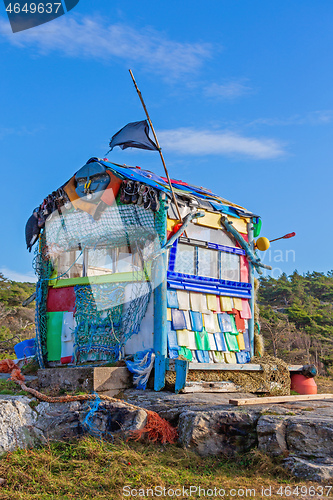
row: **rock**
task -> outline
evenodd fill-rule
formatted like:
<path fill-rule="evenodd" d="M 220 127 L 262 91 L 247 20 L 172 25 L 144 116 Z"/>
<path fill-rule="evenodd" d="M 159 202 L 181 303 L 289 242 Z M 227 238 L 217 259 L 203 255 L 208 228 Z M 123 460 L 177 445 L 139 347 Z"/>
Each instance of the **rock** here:
<path fill-rule="evenodd" d="M 29 405 L 29 400 L 27 397 L 19 396 L 7 396 L 6 399 L 1 397 L 0 402 L 0 454 L 8 451 L 12 451 L 18 448 L 26 448 L 35 445 L 37 441 L 41 438 L 40 432 L 35 428 L 37 420 L 37 415 Z"/>
<path fill-rule="evenodd" d="M 178 428 L 179 434 L 179 441 L 184 447 L 192 449 L 197 452 L 202 456 L 215 455 L 221 454 L 229 456 L 233 456 L 237 453 L 242 453 L 248 451 L 257 444 L 256 431 L 256 426 L 259 415 L 256 411 L 241 412 L 225 411 L 193 412 L 184 412 L 180 415 Z"/>
<path fill-rule="evenodd" d="M 0 486 L 1 486 L 5 485 L 6 481 L 4 478 L 0 478 Z"/>
<path fill-rule="evenodd" d="M 118 403 L 113 403 L 104 401 L 99 404 L 99 410 L 95 412 L 90 411 L 89 404 L 85 409 L 85 411 L 80 413 L 80 423 L 85 430 L 95 435 L 97 434 L 107 438 L 109 436 L 115 434 L 121 434 L 125 436 L 129 434 L 130 432 L 141 429 L 145 426 L 147 419 L 147 413 L 141 409 L 134 409 L 120 402 Z"/>
<path fill-rule="evenodd" d="M 312 481 L 323 483 L 329 480 L 333 479 L 333 461 L 312 461 L 307 460 L 297 457 L 290 457 L 285 460 L 285 466 L 291 471 L 294 476 Z"/>
<path fill-rule="evenodd" d="M 333 457 L 333 423 L 332 419 L 326 418 L 317 414 L 312 417 L 303 417 L 298 416 L 290 419 L 288 423 L 286 441 L 287 439 L 287 445 L 290 452 L 302 458 L 318 458 Z"/>
<path fill-rule="evenodd" d="M 36 428 L 38 428 L 45 441 L 52 440 L 63 440 L 61 439 L 76 437 L 84 432 L 80 424 L 80 413 L 82 410 L 82 403 L 78 401 L 77 402 L 63 403 L 51 403 L 41 402 L 35 407 L 36 417 Z"/>
<path fill-rule="evenodd" d="M 95 402 L 86 402 L 50 403 L 42 402 L 31 408 L 30 403 L 35 400 L 20 396 L 7 396 L 0 400 L 0 454 L 20 448 L 27 448 L 52 440 L 61 440 L 75 437 L 88 432 L 106 439 L 116 434 L 127 436 L 130 432 L 141 429 L 146 425 L 147 415 L 144 410 L 131 408 L 121 402 L 117 403 L 105 401 L 100 402 L 96 410 L 91 410 Z"/>
<path fill-rule="evenodd" d="M 257 427 L 258 445 L 258 449 L 272 456 L 279 456 L 288 454 L 288 450 L 286 440 L 286 418 L 282 416 L 274 416 L 266 415 L 259 418 Z"/>

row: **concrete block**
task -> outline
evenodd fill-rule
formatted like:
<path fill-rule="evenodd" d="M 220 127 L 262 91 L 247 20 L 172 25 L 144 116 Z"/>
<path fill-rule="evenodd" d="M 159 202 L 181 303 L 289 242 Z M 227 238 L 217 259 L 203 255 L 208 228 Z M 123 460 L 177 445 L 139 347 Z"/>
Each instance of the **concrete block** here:
<path fill-rule="evenodd" d="M 97 392 L 101 392 L 125 389 L 132 387 L 132 376 L 126 367 L 94 367 L 93 382 L 93 390 Z"/>
<path fill-rule="evenodd" d="M 38 377 L 41 387 L 46 388 L 58 387 L 65 390 L 72 391 L 79 389 L 83 389 L 89 391 L 89 392 L 93 390 L 93 368 L 89 367 L 61 367 L 57 368 L 40 369 L 38 372 Z"/>

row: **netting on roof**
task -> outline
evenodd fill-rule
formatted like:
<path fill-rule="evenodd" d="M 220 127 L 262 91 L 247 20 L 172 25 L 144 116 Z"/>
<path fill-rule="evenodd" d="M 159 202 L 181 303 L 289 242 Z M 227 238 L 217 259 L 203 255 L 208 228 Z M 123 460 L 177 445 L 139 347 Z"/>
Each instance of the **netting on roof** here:
<path fill-rule="evenodd" d="M 150 210 L 146 210 L 141 206 L 130 204 L 132 205 L 118 205 L 107 208 L 102 214 L 99 220 L 95 220 L 91 215 L 84 211 L 62 208 L 59 214 L 57 211 L 52 214 L 51 218 L 47 220 L 45 225 L 46 235 L 50 256 L 54 257 L 62 252 L 77 248 L 79 244 L 83 248 L 89 247 L 92 248 L 96 246 L 121 247 L 136 242 L 139 244 L 145 243 L 148 239 L 153 240 L 156 236 L 154 213 Z"/>
<path fill-rule="evenodd" d="M 40 243 L 35 260 L 35 269 L 38 276 L 36 308 L 36 332 L 39 364 L 43 367 L 47 364 L 47 325 L 46 304 L 48 285 L 59 279 L 81 276 L 86 276 L 88 283 L 76 285 L 74 289 L 76 299 L 74 343 L 74 363 L 79 364 L 87 362 L 108 362 L 117 360 L 126 341 L 134 334 L 139 333 L 141 322 L 146 313 L 153 289 L 160 284 L 154 282 L 151 269 L 153 255 L 160 249 L 165 237 L 166 227 L 166 211 L 162 199 L 157 213 L 134 204 L 109 206 L 97 221 L 88 213 L 72 208 L 54 212 L 47 221 L 40 237 Z"/>

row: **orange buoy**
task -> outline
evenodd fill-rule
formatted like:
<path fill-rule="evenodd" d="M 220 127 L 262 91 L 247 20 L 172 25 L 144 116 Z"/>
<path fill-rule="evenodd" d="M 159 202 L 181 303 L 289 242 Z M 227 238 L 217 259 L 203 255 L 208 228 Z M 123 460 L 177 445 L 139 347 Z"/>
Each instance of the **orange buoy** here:
<path fill-rule="evenodd" d="M 314 379 L 315 378 L 310 378 L 303 376 L 305 375 L 297 374 L 292 374 L 291 377 L 291 389 L 301 395 L 306 395 L 317 394 L 317 385 Z"/>

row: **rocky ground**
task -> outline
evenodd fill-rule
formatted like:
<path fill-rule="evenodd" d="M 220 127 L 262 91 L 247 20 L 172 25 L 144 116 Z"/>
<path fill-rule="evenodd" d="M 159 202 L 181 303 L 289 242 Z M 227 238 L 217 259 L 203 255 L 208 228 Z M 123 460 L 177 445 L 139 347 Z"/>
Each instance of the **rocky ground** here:
<path fill-rule="evenodd" d="M 180 445 L 196 452 L 202 456 L 223 454 L 229 456 L 245 452 L 255 447 L 271 456 L 284 457 L 284 465 L 291 470 L 295 476 L 322 482 L 333 478 L 333 400 L 299 402 L 271 405 L 253 405 L 241 407 L 228 405 L 229 398 L 241 397 L 256 397 L 248 394 L 176 394 L 165 392 L 127 390 L 121 395 L 124 399 L 138 406 L 137 410 L 130 409 L 121 403 L 102 402 L 95 412 L 92 403 L 83 402 L 63 403 L 45 403 L 23 396 L 0 396 L 0 453 L 16 449 L 29 447 L 51 440 L 60 440 L 80 435 L 87 432 L 107 438 L 119 434 L 127 436 L 130 431 L 143 428 L 146 421 L 145 409 L 154 410 L 178 428 Z"/>

